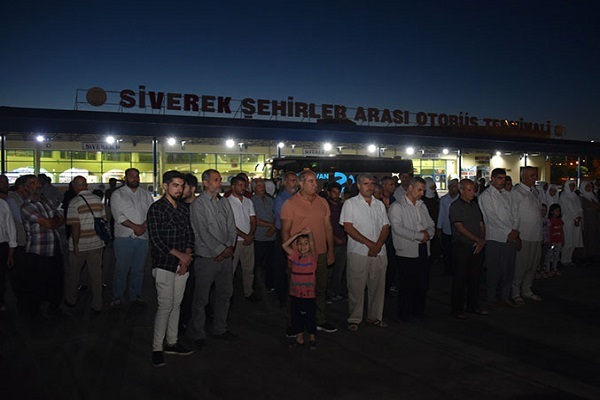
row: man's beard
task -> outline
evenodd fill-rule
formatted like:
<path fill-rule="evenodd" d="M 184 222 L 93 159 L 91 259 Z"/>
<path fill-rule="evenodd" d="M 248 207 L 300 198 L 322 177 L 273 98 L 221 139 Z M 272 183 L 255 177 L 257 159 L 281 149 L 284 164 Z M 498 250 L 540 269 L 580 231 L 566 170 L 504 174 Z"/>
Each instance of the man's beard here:
<path fill-rule="evenodd" d="M 130 188 L 134 189 L 139 187 L 139 182 L 137 181 L 132 182 L 128 181 L 126 181 L 126 185 Z"/>

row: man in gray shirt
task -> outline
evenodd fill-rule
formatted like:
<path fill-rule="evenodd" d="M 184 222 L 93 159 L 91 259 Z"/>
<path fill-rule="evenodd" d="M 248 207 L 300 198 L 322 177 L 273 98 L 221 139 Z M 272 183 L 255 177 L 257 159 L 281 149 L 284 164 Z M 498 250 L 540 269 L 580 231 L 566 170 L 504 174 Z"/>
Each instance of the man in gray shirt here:
<path fill-rule="evenodd" d="M 209 301 L 209 295 L 211 286 L 214 281 L 215 286 L 213 310 L 214 314 L 212 328 L 214 336 L 222 339 L 231 340 L 238 337 L 227 330 L 227 318 L 230 301 L 233 291 L 233 278 L 232 257 L 236 243 L 237 234 L 233 211 L 229 202 L 219 196 L 222 180 L 220 173 L 216 170 L 210 169 L 203 172 L 202 177 L 204 192 L 190 205 L 191 223 L 195 237 L 195 246 L 194 253 L 196 257 L 194 264 L 195 289 L 193 306 L 192 327 L 192 334 L 197 348 L 201 349 L 205 344 L 206 335 L 205 328 L 206 317 L 205 308 Z"/>

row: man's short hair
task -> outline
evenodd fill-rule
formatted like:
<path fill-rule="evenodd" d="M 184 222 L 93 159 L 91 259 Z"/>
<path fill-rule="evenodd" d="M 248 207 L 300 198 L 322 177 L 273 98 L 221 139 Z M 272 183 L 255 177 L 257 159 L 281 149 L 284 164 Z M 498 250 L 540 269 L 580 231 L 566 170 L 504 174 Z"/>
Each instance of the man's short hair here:
<path fill-rule="evenodd" d="M 254 190 L 257 185 L 258 184 L 262 182 L 264 185 L 264 181 L 263 178 L 257 177 L 258 178 L 254 178 L 251 182 L 251 188 L 254 192 Z"/>
<path fill-rule="evenodd" d="M 374 179 L 374 178 L 372 174 L 368 173 L 359 173 L 357 177 L 357 183 L 362 184 L 362 182 L 366 179 L 368 179 L 372 181 L 373 183 Z"/>
<path fill-rule="evenodd" d="M 341 193 L 342 189 L 342 185 L 335 181 L 331 182 L 328 182 L 326 188 L 327 193 L 333 189 L 336 189 L 340 191 Z"/>
<path fill-rule="evenodd" d="M 47 175 L 43 173 L 39 174 L 37 175 L 39 176 L 37 176 L 41 183 L 46 184 L 52 183 L 51 182 L 51 178 Z"/>
<path fill-rule="evenodd" d="M 87 184 L 87 179 L 84 177 L 80 175 L 78 175 L 72 179 L 71 183 L 74 187 L 76 185 L 80 185 L 79 181 L 80 182 L 82 182 L 82 186 L 86 184 Z"/>
<path fill-rule="evenodd" d="M 312 175 L 316 176 L 315 172 L 314 172 L 310 170 L 304 170 L 298 174 L 298 180 L 301 181 L 305 181 L 305 176 L 309 174 Z"/>
<path fill-rule="evenodd" d="M 125 175 L 126 177 L 128 173 L 134 171 L 132 172 L 136 172 L 139 176 L 140 172 L 137 168 L 129 168 L 125 170 Z"/>
<path fill-rule="evenodd" d="M 494 168 L 496 169 L 492 170 L 491 176 L 494 178 L 498 176 L 499 175 L 506 175 L 506 170 L 503 168 Z"/>
<path fill-rule="evenodd" d="M 186 185 L 186 186 L 191 187 L 198 187 L 198 180 L 196 176 L 194 174 L 190 173 L 186 173 L 183 178 Z"/>
<path fill-rule="evenodd" d="M 450 179 L 448 182 L 448 186 L 449 186 L 455 183 L 458 184 L 459 184 L 459 180 L 456 178 L 452 178 L 454 179 Z"/>
<path fill-rule="evenodd" d="M 382 185 L 385 185 L 387 181 L 393 180 L 396 184 L 398 179 L 391 176 L 383 176 L 380 181 Z"/>
<path fill-rule="evenodd" d="M 230 184 L 232 186 L 234 186 L 236 183 L 241 182 L 246 183 L 246 180 L 241 176 L 237 175 L 231 179 Z"/>
<path fill-rule="evenodd" d="M 415 186 L 416 183 L 421 183 L 424 185 L 426 185 L 426 183 L 424 179 L 420 177 L 411 177 L 408 184 L 410 186 Z"/>
<path fill-rule="evenodd" d="M 246 182 L 249 181 L 249 178 L 247 174 L 242 172 L 241 172 L 237 174 L 236 177 L 240 177 L 244 179 Z"/>
<path fill-rule="evenodd" d="M 37 178 L 35 175 L 31 174 L 26 174 L 28 175 L 23 175 L 18 177 L 15 182 L 14 185 L 15 188 L 17 188 L 21 186 L 25 186 L 26 182 L 30 179 L 33 178 Z"/>
<path fill-rule="evenodd" d="M 526 166 L 522 168 L 520 172 L 520 177 L 521 181 L 523 179 L 523 175 L 525 171 L 534 170 L 538 169 L 535 167 L 530 166 Z"/>
<path fill-rule="evenodd" d="M 171 171 L 166 171 L 163 175 L 162 179 L 163 183 L 169 184 L 173 181 L 172 180 L 177 178 L 180 179 L 184 180 L 184 174 L 179 171 L 175 170 L 169 170 Z"/>
<path fill-rule="evenodd" d="M 297 177 L 297 174 L 295 172 L 291 171 L 286 171 L 288 172 L 285 172 L 282 179 L 284 180 L 282 181 L 286 181 L 288 178 L 288 176 L 292 175 L 296 177 Z"/>
<path fill-rule="evenodd" d="M 214 169 L 206 169 L 202 174 L 202 181 L 208 181 L 210 180 L 210 176 L 214 173 L 220 174 L 220 172 L 218 170 Z"/>
<path fill-rule="evenodd" d="M 458 184 L 459 190 L 461 190 L 465 188 L 465 186 L 470 185 L 474 186 L 475 184 L 472 180 L 465 178 L 466 179 L 462 179 Z M 457 180 L 456 178 L 455 180 Z"/>

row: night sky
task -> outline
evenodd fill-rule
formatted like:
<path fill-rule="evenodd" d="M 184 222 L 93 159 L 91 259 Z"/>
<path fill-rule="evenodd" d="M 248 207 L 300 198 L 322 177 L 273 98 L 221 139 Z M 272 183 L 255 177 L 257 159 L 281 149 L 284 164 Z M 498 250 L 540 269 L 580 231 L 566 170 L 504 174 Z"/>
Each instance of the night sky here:
<path fill-rule="evenodd" d="M 107 90 L 137 89 L 140 84 L 150 90 L 223 96 L 280 99 L 292 96 L 299 101 L 455 114 L 464 112 L 481 117 L 506 118 L 565 125 L 567 139 L 598 140 L 598 111 L 600 107 L 600 86 L 597 74 L 600 69 L 600 1 L 388 1 L 315 1 L 292 2 L 272 1 L 241 2 L 171 1 L 166 2 L 100 1 L 3 1 L 0 7 L 0 106 L 74 109 L 76 90 L 99 86 Z"/>

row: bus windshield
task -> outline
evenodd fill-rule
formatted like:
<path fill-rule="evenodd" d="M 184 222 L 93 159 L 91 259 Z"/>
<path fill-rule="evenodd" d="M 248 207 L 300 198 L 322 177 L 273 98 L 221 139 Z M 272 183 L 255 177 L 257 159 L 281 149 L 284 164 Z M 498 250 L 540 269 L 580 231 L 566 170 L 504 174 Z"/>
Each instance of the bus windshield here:
<path fill-rule="evenodd" d="M 282 177 L 286 172 L 291 171 L 297 173 L 309 169 L 315 173 L 320 183 L 334 181 L 336 181 L 344 187 L 354 183 L 358 174 L 363 173 L 371 173 L 376 179 L 380 179 L 385 176 L 397 176 L 405 172 L 413 174 L 413 165 L 411 160 L 396 158 L 382 158 L 363 156 L 343 156 L 322 157 L 316 156 L 289 156 L 273 159 L 270 166 L 270 174 L 271 178 L 278 179 Z"/>

